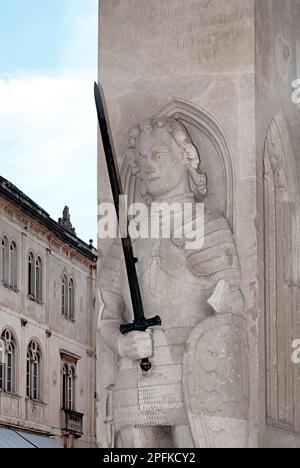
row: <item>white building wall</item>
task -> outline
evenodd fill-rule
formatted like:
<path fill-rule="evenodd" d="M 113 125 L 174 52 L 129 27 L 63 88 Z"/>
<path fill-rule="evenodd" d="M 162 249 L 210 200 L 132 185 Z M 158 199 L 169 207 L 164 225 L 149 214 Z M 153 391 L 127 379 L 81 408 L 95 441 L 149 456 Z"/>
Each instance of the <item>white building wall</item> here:
<path fill-rule="evenodd" d="M 0 424 L 16 426 L 50 433 L 57 436 L 62 436 L 62 398 L 61 351 L 63 350 L 78 357 L 76 388 L 76 411 L 84 414 L 83 425 L 83 438 L 75 440 L 75 446 L 95 446 L 94 413 L 95 377 L 95 326 L 96 322 L 95 299 L 95 266 L 79 253 L 57 239 L 54 234 L 34 221 L 21 216 L 19 211 L 0 198 L 0 240 L 5 234 L 10 241 L 14 240 L 18 250 L 18 291 L 13 291 L 0 284 L 0 333 L 7 327 L 13 331 L 17 344 L 16 395 L 10 395 L 0 390 Z M 31 402 L 26 399 L 26 358 L 27 346 L 33 337 L 39 342 L 42 352 L 41 404 Z M 30 250 L 41 257 L 43 264 L 43 304 L 38 304 L 27 297 L 28 271 L 27 263 Z M 64 271 L 75 280 L 75 319 L 74 323 L 63 317 L 61 306 L 61 282 Z"/>

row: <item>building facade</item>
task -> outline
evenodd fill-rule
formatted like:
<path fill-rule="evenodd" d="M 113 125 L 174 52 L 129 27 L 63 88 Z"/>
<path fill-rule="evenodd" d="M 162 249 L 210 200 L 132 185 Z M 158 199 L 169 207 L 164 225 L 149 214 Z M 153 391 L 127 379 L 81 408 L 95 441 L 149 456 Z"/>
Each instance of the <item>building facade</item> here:
<path fill-rule="evenodd" d="M 38 446 L 38 441 L 68 447 L 95 447 L 95 412 L 94 408 L 96 355 L 95 351 L 96 301 L 95 289 L 97 256 L 92 244 L 87 245 L 78 238 L 71 224 L 67 207 L 60 222 L 53 221 L 48 214 L 9 182 L 0 177 L 0 379 L 0 439 L 7 440 L 14 434 L 22 430 L 21 436 Z"/>
<path fill-rule="evenodd" d="M 146 119 L 174 119 L 186 129 L 201 158 L 200 170 L 207 175 L 208 191 L 204 203 L 209 210 L 216 210 L 226 218 L 232 232 L 238 254 L 241 272 L 241 289 L 245 303 L 244 318 L 247 322 L 247 343 L 243 372 L 249 375 L 248 431 L 248 446 L 268 448 L 300 447 L 300 367 L 297 359 L 292 358 L 300 336 L 300 189 L 300 118 L 297 88 L 300 77 L 300 4 L 298 0 L 165 0 L 126 0 L 122 1 L 100 0 L 99 79 L 104 89 L 121 179 L 130 204 L 132 199 L 139 202 L 139 186 L 132 174 L 137 168 L 130 166 L 136 145 L 137 126 Z M 188 411 L 193 397 L 192 415 L 219 418 L 225 391 L 215 403 L 212 396 L 218 395 L 218 382 L 223 382 L 224 358 L 210 346 L 206 364 L 201 361 L 204 352 L 197 354 L 195 344 L 195 383 L 184 387 Z M 107 427 L 110 420 L 107 405 L 115 378 L 113 365 L 115 357 L 106 350 L 106 344 L 99 333 L 98 372 L 98 438 L 102 447 L 111 446 L 112 436 Z M 105 202 L 111 197 L 103 148 L 99 144 L 98 201 Z M 111 247 L 108 240 L 99 239 L 102 255 L 98 268 L 99 284 L 103 277 L 103 268 Z M 219 444 L 217 435 L 208 441 L 195 440 L 201 447 L 219 445 L 229 446 L 232 442 L 231 433 Z M 159 268 L 161 257 L 148 268 L 154 284 L 161 285 Z M 210 372 L 205 395 L 203 380 L 196 381 L 197 375 L 201 375 L 201 366 Z M 232 255 L 218 247 L 213 251 L 232 263 Z M 176 271 L 175 267 L 164 284 L 167 292 Z M 226 409 L 226 416 L 235 417 L 236 413 L 229 405 Z M 176 311 L 176 299 L 169 293 L 165 293 Z M 163 300 L 153 315 L 165 311 Z M 186 382 L 190 383 L 189 376 L 191 367 L 185 366 Z M 142 389 L 145 399 L 141 399 L 145 408 L 150 398 Z M 199 349 L 203 352 L 204 345 L 199 338 Z M 184 260 L 175 266 L 181 271 Z M 240 371 L 234 371 L 234 378 L 242 375 Z M 206 421 L 202 432 L 208 433 Z"/>

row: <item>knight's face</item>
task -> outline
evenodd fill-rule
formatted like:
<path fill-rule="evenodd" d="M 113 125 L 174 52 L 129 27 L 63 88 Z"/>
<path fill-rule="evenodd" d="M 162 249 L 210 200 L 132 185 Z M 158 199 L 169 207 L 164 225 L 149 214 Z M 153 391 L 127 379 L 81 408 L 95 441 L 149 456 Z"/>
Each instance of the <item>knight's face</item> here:
<path fill-rule="evenodd" d="M 176 187 L 181 194 L 180 188 L 183 181 L 188 181 L 188 170 L 184 162 L 183 154 L 181 149 L 167 131 L 160 129 L 156 129 L 148 132 L 142 132 L 138 140 L 137 151 L 137 162 L 140 172 L 140 176 L 146 187 L 147 192 L 155 198 L 161 197 L 165 197 L 169 194 L 176 192 Z"/>

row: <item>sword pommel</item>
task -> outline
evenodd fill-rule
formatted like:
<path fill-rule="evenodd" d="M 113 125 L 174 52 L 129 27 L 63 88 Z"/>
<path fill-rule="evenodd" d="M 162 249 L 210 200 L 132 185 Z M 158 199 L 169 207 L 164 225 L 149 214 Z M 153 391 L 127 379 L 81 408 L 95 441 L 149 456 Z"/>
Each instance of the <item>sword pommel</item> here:
<path fill-rule="evenodd" d="M 134 322 L 130 324 L 121 325 L 120 330 L 122 334 L 126 334 L 135 331 L 139 331 L 144 332 L 149 328 L 157 326 L 161 326 L 161 317 L 157 316 L 150 319 L 141 319 Z M 142 370 L 146 373 L 150 371 L 152 365 L 148 358 L 146 358 L 141 360 L 140 366 Z"/>

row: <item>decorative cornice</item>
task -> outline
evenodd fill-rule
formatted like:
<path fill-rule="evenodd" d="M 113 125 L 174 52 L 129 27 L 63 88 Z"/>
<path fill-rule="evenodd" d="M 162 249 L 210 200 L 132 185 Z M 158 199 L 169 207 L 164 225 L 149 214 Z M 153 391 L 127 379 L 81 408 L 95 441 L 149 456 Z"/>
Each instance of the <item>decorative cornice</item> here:
<path fill-rule="evenodd" d="M 97 251 L 93 248 L 77 237 L 75 233 L 67 229 L 51 218 L 49 214 L 38 205 L 25 194 L 7 180 L 0 176 L 0 195 L 21 210 L 25 214 L 52 232 L 58 239 L 67 244 L 91 262 L 97 262 Z"/>
<path fill-rule="evenodd" d="M 78 355 L 77 355 L 64 349 L 60 349 L 59 352 L 61 357 L 63 358 L 70 359 L 76 362 L 77 362 L 83 357 Z"/>

